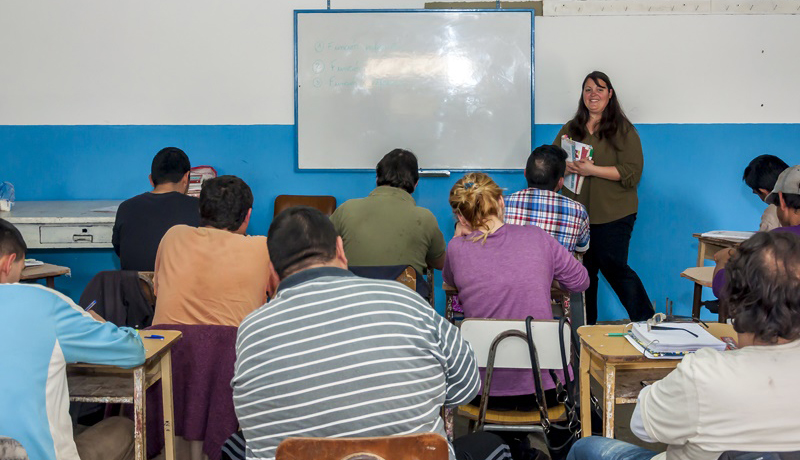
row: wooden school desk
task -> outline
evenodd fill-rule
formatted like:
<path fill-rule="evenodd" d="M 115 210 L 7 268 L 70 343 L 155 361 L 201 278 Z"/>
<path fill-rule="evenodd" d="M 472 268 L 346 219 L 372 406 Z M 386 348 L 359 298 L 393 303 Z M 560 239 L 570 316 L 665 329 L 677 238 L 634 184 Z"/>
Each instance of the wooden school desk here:
<path fill-rule="evenodd" d="M 579 377 L 581 405 L 581 422 L 583 437 L 590 436 L 592 431 L 591 424 L 590 386 L 592 377 L 603 386 L 603 437 L 614 438 L 614 416 L 616 404 L 635 403 L 642 387 L 640 383 L 644 380 L 659 380 L 664 377 L 676 367 L 681 360 L 662 360 L 646 358 L 623 337 L 607 337 L 606 333 L 619 333 L 624 331 L 625 325 L 597 325 L 579 327 L 578 332 L 580 339 L 580 364 Z M 726 336 L 738 341 L 738 336 L 730 324 L 708 323 L 710 333 L 718 338 Z"/>
<path fill-rule="evenodd" d="M 22 270 L 20 279 L 23 281 L 30 281 L 44 279 L 46 280 L 46 284 L 48 288 L 54 289 L 54 281 L 55 277 L 65 275 L 70 273 L 70 268 L 45 263 L 41 265 L 26 267 Z"/>
<path fill-rule="evenodd" d="M 744 240 L 735 238 L 715 237 L 703 236 L 703 234 L 696 233 L 692 236 L 698 239 L 698 254 L 696 267 L 691 267 L 681 273 L 681 277 L 686 278 L 694 282 L 692 309 L 692 318 L 699 318 L 702 305 L 702 287 L 710 287 L 713 280 L 713 271 L 714 267 L 704 267 L 705 260 L 714 260 L 714 255 L 719 251 L 728 248 L 738 247 Z M 724 323 L 726 319 L 721 313 L 719 321 Z"/>
<path fill-rule="evenodd" d="M 181 336 L 181 332 L 169 330 L 141 330 L 140 333 L 146 350 L 146 359 L 143 365 L 130 369 L 125 369 L 114 366 L 90 364 L 71 364 L 67 366 L 68 381 L 70 400 L 79 402 L 114 403 L 130 403 L 134 404 L 135 442 L 135 460 L 146 460 L 146 420 L 145 416 L 146 398 L 146 390 L 160 379 L 162 383 L 162 403 L 164 415 L 164 437 L 166 460 L 175 460 L 173 421 L 171 358 L 171 348 Z M 163 336 L 164 340 L 144 338 L 153 335 Z"/>

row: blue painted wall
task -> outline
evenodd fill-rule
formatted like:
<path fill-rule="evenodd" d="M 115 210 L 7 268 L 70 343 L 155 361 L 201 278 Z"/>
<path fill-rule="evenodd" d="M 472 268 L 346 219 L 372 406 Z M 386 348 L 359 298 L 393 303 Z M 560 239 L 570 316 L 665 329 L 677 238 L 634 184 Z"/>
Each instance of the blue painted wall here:
<path fill-rule="evenodd" d="M 14 183 L 18 200 L 123 199 L 150 189 L 147 177 L 153 154 L 166 145 L 180 146 L 188 153 L 194 165 L 211 164 L 222 174 L 239 175 L 252 187 L 256 199 L 250 233 L 265 234 L 271 220 L 273 199 L 280 194 L 331 194 L 341 201 L 367 194 L 374 185 L 374 172 L 304 172 L 296 170 L 294 150 L 294 125 L 257 125 L 249 126 L 0 126 L 0 179 Z M 750 230 L 757 228 L 763 205 L 740 180 L 744 166 L 756 155 L 769 153 L 781 156 L 789 164 L 800 163 L 787 147 L 795 145 L 800 137 L 800 124 L 719 125 L 638 125 L 645 153 L 645 171 L 639 188 L 640 210 L 631 245 L 630 263 L 641 277 L 651 297 L 662 311 L 665 297 L 674 300 L 677 312 L 688 314 L 691 304 L 691 283 L 678 277 L 682 269 L 695 264 L 697 245 L 691 233 L 716 229 Z M 41 250 L 31 256 L 73 268 L 72 279 L 57 279 L 57 288 L 77 299 L 86 283 L 97 271 L 118 268 L 118 261 L 112 250 Z M 452 219 L 447 201 L 450 186 L 458 177 L 422 179 L 414 195 L 419 205 L 433 210 L 447 238 L 451 233 Z M 624 317 L 624 311 L 606 284 L 600 286 L 600 320 Z M 500 185 L 514 191 L 525 186 L 521 172 L 492 174 Z M 560 125 L 536 125 L 535 145 L 552 141 Z M 437 301 L 439 311 L 445 301 L 440 291 Z M 385 152 L 376 152 L 376 160 Z M 437 287 L 441 279 L 437 271 Z M 520 158 L 522 168 L 526 158 Z"/>

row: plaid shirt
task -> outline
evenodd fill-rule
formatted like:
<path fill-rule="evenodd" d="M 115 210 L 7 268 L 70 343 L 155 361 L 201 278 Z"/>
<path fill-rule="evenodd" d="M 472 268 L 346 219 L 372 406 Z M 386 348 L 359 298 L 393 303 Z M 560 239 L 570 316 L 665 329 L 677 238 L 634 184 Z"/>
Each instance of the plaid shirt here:
<path fill-rule="evenodd" d="M 512 194 L 505 199 L 505 222 L 510 224 L 523 225 L 535 225 L 546 231 L 571 252 L 585 252 L 589 245 L 589 219 L 588 214 L 583 205 L 571 199 L 551 191 L 532 188 L 528 188 Z"/>

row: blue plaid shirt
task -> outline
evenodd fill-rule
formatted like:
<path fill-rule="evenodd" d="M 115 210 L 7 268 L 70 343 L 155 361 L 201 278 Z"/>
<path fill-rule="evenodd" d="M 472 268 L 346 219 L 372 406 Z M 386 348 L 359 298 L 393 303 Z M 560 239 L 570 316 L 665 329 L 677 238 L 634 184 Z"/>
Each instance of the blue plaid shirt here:
<path fill-rule="evenodd" d="M 590 231 L 588 214 L 583 205 L 567 197 L 551 191 L 532 188 L 528 188 L 517 192 L 505 198 L 505 222 L 510 224 L 523 225 L 535 225 L 546 231 L 571 252 L 585 252 L 589 246 Z"/>

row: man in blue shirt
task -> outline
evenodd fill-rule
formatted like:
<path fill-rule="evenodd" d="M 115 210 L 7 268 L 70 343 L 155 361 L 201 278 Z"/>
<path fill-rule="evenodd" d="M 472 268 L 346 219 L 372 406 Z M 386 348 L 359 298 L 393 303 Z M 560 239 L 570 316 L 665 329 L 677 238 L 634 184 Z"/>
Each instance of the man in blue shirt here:
<path fill-rule="evenodd" d="M 80 362 L 132 367 L 142 364 L 145 358 L 145 352 L 141 338 L 135 330 L 116 326 L 94 318 L 61 293 L 37 284 L 18 284 L 24 263 L 27 247 L 19 231 L 7 221 L 0 219 L 0 323 L 0 360 L 4 377 L 0 381 L 0 435 L 14 438 L 22 444 L 31 459 L 44 460 L 80 460 L 73 436 L 73 428 L 68 410 L 69 400 L 66 371 L 67 363 Z M 99 458 L 121 458 L 113 452 L 104 452 Z M 130 446 L 114 445 L 123 451 L 130 450 Z M 102 427 L 93 427 L 92 431 L 99 435 Z M 104 425 L 111 427 L 115 422 L 110 418 Z"/>

